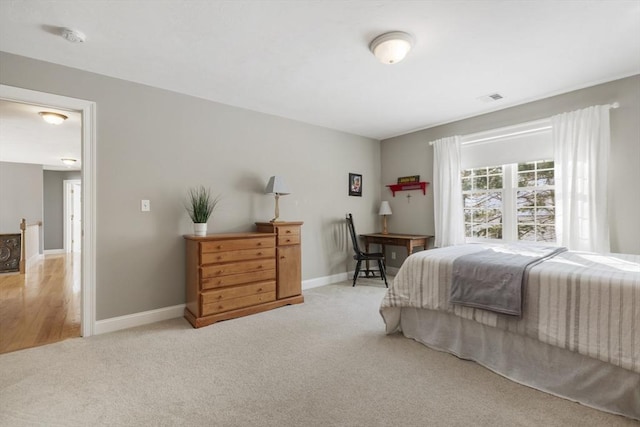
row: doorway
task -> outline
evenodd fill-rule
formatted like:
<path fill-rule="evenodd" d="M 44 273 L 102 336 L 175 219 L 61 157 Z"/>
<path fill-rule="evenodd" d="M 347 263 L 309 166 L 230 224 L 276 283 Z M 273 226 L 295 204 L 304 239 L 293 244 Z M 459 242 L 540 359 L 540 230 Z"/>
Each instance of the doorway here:
<path fill-rule="evenodd" d="M 96 180 L 95 171 L 96 135 L 95 131 L 96 113 L 96 106 L 94 102 L 4 85 L 0 85 L 0 99 L 22 103 L 80 112 L 82 116 L 81 142 L 82 146 L 82 169 L 81 174 L 82 190 L 79 195 L 80 201 L 80 231 L 76 234 L 80 234 L 81 264 L 80 282 L 81 296 L 81 336 L 92 336 L 95 328 L 95 245 L 96 203 L 95 196 Z"/>
<path fill-rule="evenodd" d="M 64 190 L 64 249 L 66 253 L 72 252 L 75 253 L 81 252 L 82 248 L 82 212 L 81 205 L 82 187 L 81 180 L 63 180 Z"/>

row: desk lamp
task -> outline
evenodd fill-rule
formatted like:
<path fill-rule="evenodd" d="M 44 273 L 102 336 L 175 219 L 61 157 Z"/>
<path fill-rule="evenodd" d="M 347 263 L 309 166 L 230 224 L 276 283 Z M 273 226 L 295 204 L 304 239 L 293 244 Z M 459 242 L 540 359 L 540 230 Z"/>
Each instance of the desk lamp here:
<path fill-rule="evenodd" d="M 387 228 L 387 215 L 391 215 L 392 213 L 390 206 L 388 201 L 382 201 L 381 204 L 379 211 L 379 215 L 383 215 L 383 229 L 382 234 L 389 234 Z"/>

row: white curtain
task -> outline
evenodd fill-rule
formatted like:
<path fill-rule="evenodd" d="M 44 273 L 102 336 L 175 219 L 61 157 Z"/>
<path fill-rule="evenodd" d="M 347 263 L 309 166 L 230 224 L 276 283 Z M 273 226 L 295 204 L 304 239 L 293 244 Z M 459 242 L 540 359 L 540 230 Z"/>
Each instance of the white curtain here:
<path fill-rule="evenodd" d="M 434 150 L 434 176 L 433 180 L 435 231 L 435 247 L 443 247 L 465 243 L 462 196 L 462 192 L 460 175 L 461 171 L 461 144 L 459 135 L 436 140 L 432 143 Z"/>
<path fill-rule="evenodd" d="M 610 105 L 589 107 L 585 109 L 557 115 L 552 117 L 552 130 L 554 150 L 556 189 L 556 232 L 558 243 L 572 250 L 588 251 L 604 253 L 610 251 L 609 230 L 607 207 L 607 182 L 610 140 L 609 110 Z"/>

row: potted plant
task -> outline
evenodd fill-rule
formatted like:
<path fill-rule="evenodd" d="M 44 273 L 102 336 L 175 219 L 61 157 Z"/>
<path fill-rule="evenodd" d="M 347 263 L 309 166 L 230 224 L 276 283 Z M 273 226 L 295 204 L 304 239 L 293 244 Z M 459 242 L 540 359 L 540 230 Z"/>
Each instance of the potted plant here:
<path fill-rule="evenodd" d="M 207 223 L 212 213 L 219 201 L 219 196 L 213 198 L 210 193 L 210 190 L 200 185 L 199 187 L 191 188 L 188 193 L 188 198 L 186 208 L 190 217 L 194 224 L 194 234 L 197 236 L 205 236 L 207 232 Z"/>

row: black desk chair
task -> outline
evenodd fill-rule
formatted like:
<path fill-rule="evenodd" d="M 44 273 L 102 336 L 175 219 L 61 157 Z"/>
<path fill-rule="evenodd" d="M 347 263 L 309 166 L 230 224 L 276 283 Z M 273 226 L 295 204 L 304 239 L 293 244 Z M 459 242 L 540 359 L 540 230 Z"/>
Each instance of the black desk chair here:
<path fill-rule="evenodd" d="M 385 258 L 383 253 L 365 253 L 360 250 L 358 239 L 353 222 L 352 214 L 349 213 L 346 218 L 353 246 L 354 254 L 353 259 L 357 261 L 355 272 L 353 278 L 353 286 L 354 286 L 361 270 L 361 265 L 363 261 L 377 261 L 379 274 L 384 281 L 387 288 L 388 286 L 385 268 Z M 361 271 L 365 272 L 365 277 L 375 277 L 375 270 L 370 270 L 366 269 Z"/>

